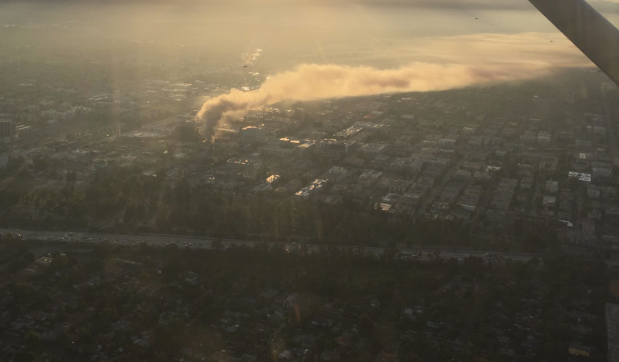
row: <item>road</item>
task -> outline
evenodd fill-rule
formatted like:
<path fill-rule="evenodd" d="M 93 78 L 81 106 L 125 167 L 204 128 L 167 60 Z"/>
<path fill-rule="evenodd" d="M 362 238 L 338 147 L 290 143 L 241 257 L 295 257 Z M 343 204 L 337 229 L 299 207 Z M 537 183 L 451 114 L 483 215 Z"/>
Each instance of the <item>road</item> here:
<path fill-rule="evenodd" d="M 41 231 L 10 229 L 0 229 L 2 235 L 12 234 L 25 240 L 58 241 L 74 242 L 95 244 L 105 242 L 121 245 L 136 245 L 143 243 L 153 246 L 164 246 L 170 244 L 175 244 L 180 247 L 199 248 L 211 249 L 214 239 L 210 237 L 152 234 L 131 235 L 119 234 L 108 234 L 81 232 Z M 502 261 L 509 259 L 516 261 L 526 262 L 536 257 L 536 255 L 528 254 L 507 253 L 490 251 L 453 250 L 442 250 L 423 248 L 399 248 L 399 257 L 403 259 L 420 259 L 417 255 L 422 254 L 421 259 L 429 259 L 433 253 L 438 252 L 441 259 L 449 259 L 454 258 L 459 260 L 471 256 L 481 257 L 490 262 Z M 267 242 L 270 246 L 282 246 L 291 251 L 300 249 L 303 244 L 310 251 L 314 252 L 320 249 L 320 245 L 289 243 Z M 222 246 L 227 248 L 233 245 L 251 247 L 261 243 L 260 241 L 229 239 L 222 239 Z M 378 247 L 363 247 L 364 252 L 376 255 L 382 255 L 386 248 Z M 336 246 L 343 249 L 353 246 Z"/>

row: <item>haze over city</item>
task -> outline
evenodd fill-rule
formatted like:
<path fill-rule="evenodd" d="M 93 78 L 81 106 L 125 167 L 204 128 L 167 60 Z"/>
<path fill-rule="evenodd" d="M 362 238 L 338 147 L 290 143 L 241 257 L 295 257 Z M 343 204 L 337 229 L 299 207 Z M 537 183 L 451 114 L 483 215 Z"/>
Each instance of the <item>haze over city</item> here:
<path fill-rule="evenodd" d="M 619 361 L 619 66 L 619 1 L 547 0 L 62 0 L 40 1 L 0 0 L 0 361 L 17 362 L 199 362 L 437 362 L 570 362 Z"/>

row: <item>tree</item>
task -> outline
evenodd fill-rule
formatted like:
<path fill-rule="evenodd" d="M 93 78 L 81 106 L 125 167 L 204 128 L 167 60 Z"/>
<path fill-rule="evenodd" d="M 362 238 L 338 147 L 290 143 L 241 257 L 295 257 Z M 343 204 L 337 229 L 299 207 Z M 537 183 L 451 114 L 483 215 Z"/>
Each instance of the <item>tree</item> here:
<path fill-rule="evenodd" d="M 35 360 L 37 356 L 36 355 L 35 353 L 26 351 L 22 351 L 17 354 L 15 358 L 15 361 L 20 362 L 31 362 Z"/>
<path fill-rule="evenodd" d="M 373 331 L 375 327 L 374 323 L 369 315 L 365 314 L 363 315 L 362 315 L 359 322 L 359 327 L 358 325 L 360 335 L 365 337 L 368 338 L 372 336 Z"/>
<path fill-rule="evenodd" d="M 54 253 L 52 261 L 51 266 L 54 269 L 62 269 L 68 266 L 69 264 L 69 258 L 63 253 Z"/>
<path fill-rule="evenodd" d="M 86 327 L 82 327 L 77 329 L 76 334 L 75 336 L 77 341 L 80 343 L 88 344 L 92 343 L 92 334 L 89 329 L 85 328 Z"/>
<path fill-rule="evenodd" d="M 70 183 L 71 182 L 73 182 L 77 180 L 77 176 L 75 172 L 68 172 L 66 176 L 66 181 Z"/>
<path fill-rule="evenodd" d="M 219 249 L 223 248 L 222 238 L 216 238 L 212 243 L 212 248 Z"/>
<path fill-rule="evenodd" d="M 36 350 L 40 347 L 41 341 L 41 334 L 33 330 L 29 330 L 26 334 L 24 338 L 24 342 L 26 346 L 27 346 L 29 350 Z"/>
<path fill-rule="evenodd" d="M 183 344 L 185 328 L 184 324 L 181 321 L 175 320 L 166 325 L 160 325 L 155 328 L 155 344 L 159 350 L 165 353 L 171 354 L 177 351 L 181 348 Z"/>
<path fill-rule="evenodd" d="M 49 167 L 49 163 L 47 158 L 42 156 L 38 156 L 38 157 L 33 158 L 33 166 L 35 170 L 39 172 L 47 170 Z"/>

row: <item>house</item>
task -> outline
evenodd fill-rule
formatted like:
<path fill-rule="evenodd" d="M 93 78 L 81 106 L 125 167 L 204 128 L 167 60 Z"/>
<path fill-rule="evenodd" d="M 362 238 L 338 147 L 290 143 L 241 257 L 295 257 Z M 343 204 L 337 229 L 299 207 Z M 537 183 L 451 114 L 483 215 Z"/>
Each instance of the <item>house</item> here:
<path fill-rule="evenodd" d="M 299 145 L 294 148 L 293 155 L 297 158 L 305 159 L 306 158 L 313 152 L 316 147 L 317 146 L 313 143 L 304 143 Z"/>
<path fill-rule="evenodd" d="M 546 195 L 543 198 L 542 204 L 545 212 L 551 213 L 550 214 L 550 215 L 554 214 L 554 209 L 556 202 L 556 196 Z"/>
<path fill-rule="evenodd" d="M 617 190 L 615 187 L 607 186 L 601 186 L 603 187 L 598 187 L 601 193 L 604 200 L 610 201 L 615 200 L 615 199 L 617 195 Z"/>
<path fill-rule="evenodd" d="M 383 172 L 374 170 L 369 170 L 360 175 L 358 179 L 359 180 L 357 180 L 359 184 L 365 187 L 371 187 L 383 174 Z"/>
<path fill-rule="evenodd" d="M 608 180 L 612 179 L 612 171 L 610 168 L 600 167 L 593 167 L 592 170 L 592 175 L 593 179 L 597 182 Z"/>
<path fill-rule="evenodd" d="M 287 309 L 293 308 L 296 304 L 298 299 L 299 299 L 299 294 L 295 293 L 290 293 L 282 303 L 282 306 Z"/>
<path fill-rule="evenodd" d="M 520 137 L 520 141 L 524 143 L 535 143 L 537 140 L 537 136 L 534 132 L 530 130 L 526 130 Z"/>
<path fill-rule="evenodd" d="M 576 139 L 576 147 L 577 149 L 588 150 L 592 148 L 592 143 L 590 140 L 580 139 Z"/>
<path fill-rule="evenodd" d="M 587 217 L 588 219 L 597 220 L 601 220 L 602 218 L 602 212 L 598 209 L 593 209 L 587 213 Z"/>
<path fill-rule="evenodd" d="M 339 132 L 334 135 L 333 137 L 338 140 L 342 140 L 349 139 L 363 130 L 363 128 L 361 127 L 352 126 Z"/>
<path fill-rule="evenodd" d="M 395 205 L 402 196 L 402 195 L 394 193 L 390 193 L 383 197 L 382 199 L 382 203 L 385 204 L 391 205 Z"/>
<path fill-rule="evenodd" d="M 277 306 L 282 306 L 284 305 L 284 301 L 288 298 L 289 294 L 287 293 L 281 293 L 279 294 L 273 298 L 273 304 Z"/>
<path fill-rule="evenodd" d="M 577 179 L 582 182 L 589 183 L 590 183 L 592 179 L 592 175 L 588 173 L 581 173 L 573 171 L 569 171 L 571 172 L 568 172 L 568 177 Z"/>
<path fill-rule="evenodd" d="M 456 144 L 456 140 L 451 138 L 443 138 L 439 140 L 438 143 L 440 147 L 446 149 L 450 149 L 454 148 L 455 144 Z"/>
<path fill-rule="evenodd" d="M 252 355 L 247 354 L 243 354 L 239 360 L 239 362 L 257 362 L 257 357 L 256 357 Z"/>
<path fill-rule="evenodd" d="M 541 156 L 539 159 L 538 170 L 542 172 L 545 172 L 552 173 L 557 171 L 558 163 L 558 159 L 555 157 L 545 156 Z"/>
<path fill-rule="evenodd" d="M 476 125 L 467 125 L 462 128 L 462 132 L 465 134 L 471 134 L 475 133 L 477 129 L 480 126 Z"/>
<path fill-rule="evenodd" d="M 405 180 L 401 180 L 395 179 L 397 180 L 392 180 L 389 185 L 389 192 L 392 193 L 404 194 L 408 190 L 412 183 L 413 182 Z"/>
<path fill-rule="evenodd" d="M 494 208 L 502 210 L 508 210 L 510 206 L 515 190 L 518 184 L 518 180 L 514 179 L 502 178 L 495 192 L 491 205 Z"/>
<path fill-rule="evenodd" d="M 390 157 L 386 155 L 379 155 L 375 157 L 371 163 L 372 167 L 379 170 L 386 171 L 390 168 L 390 164 L 389 161 Z"/>
<path fill-rule="evenodd" d="M 409 161 L 408 159 L 404 158 L 400 158 L 393 160 L 389 165 L 389 171 L 394 172 L 403 172 L 405 166 Z"/>
<path fill-rule="evenodd" d="M 333 361 L 337 361 L 341 360 L 341 356 L 340 356 L 339 352 L 335 351 L 324 351 L 320 356 L 320 361 L 328 362 Z"/>
<path fill-rule="evenodd" d="M 413 175 L 417 174 L 421 172 L 424 165 L 424 161 L 419 159 L 416 159 L 411 162 L 404 165 L 403 171 L 404 173 L 409 175 Z"/>
<path fill-rule="evenodd" d="M 458 200 L 458 205 L 467 211 L 474 212 L 476 209 L 479 199 L 478 197 L 473 197 L 461 196 Z"/>
<path fill-rule="evenodd" d="M 551 132 L 543 131 L 538 132 L 537 141 L 540 145 L 549 145 L 552 141 L 552 137 L 550 133 Z"/>
<path fill-rule="evenodd" d="M 309 349 L 314 347 L 316 343 L 316 337 L 311 336 L 307 335 L 295 335 L 292 339 L 293 344 L 305 349 Z"/>
<path fill-rule="evenodd" d="M 590 357 L 591 349 L 591 348 L 586 347 L 576 342 L 571 342 L 567 352 L 571 355 L 582 357 Z"/>
<path fill-rule="evenodd" d="M 348 172 L 348 169 L 344 167 L 334 166 L 332 167 L 331 167 L 327 173 L 326 178 L 327 178 L 331 181 L 335 182 L 339 182 L 343 180 L 346 176 Z"/>
<path fill-rule="evenodd" d="M 292 352 L 289 350 L 284 350 L 284 351 L 279 353 L 278 356 L 278 361 L 286 362 L 287 361 L 291 361 L 293 357 Z"/>
<path fill-rule="evenodd" d="M 598 199 L 600 196 L 600 190 L 593 185 L 589 185 L 587 189 L 587 193 L 588 197 L 594 199 Z"/>
<path fill-rule="evenodd" d="M 258 185 L 253 188 L 253 191 L 258 192 L 270 191 L 280 178 L 280 175 L 270 175 L 265 181 Z"/>
<path fill-rule="evenodd" d="M 270 301 L 274 299 L 279 293 L 277 290 L 273 289 L 269 289 L 260 294 L 259 298 L 264 300 L 266 301 Z"/>
<path fill-rule="evenodd" d="M 520 189 L 523 190 L 531 190 L 535 181 L 536 180 L 532 177 L 523 177 L 520 181 Z"/>
<path fill-rule="evenodd" d="M 210 356 L 209 360 L 213 362 L 237 362 L 237 359 L 233 357 L 233 356 L 229 351 L 221 350 L 223 351 L 216 352 Z"/>
<path fill-rule="evenodd" d="M 368 143 L 361 147 L 360 151 L 367 157 L 370 158 L 374 158 L 379 155 L 385 153 L 388 149 L 389 146 L 387 144 L 377 143 Z"/>
<path fill-rule="evenodd" d="M 548 180 L 546 183 L 545 187 L 545 191 L 550 194 L 554 195 L 558 193 L 558 182 L 556 181 Z"/>
<path fill-rule="evenodd" d="M 470 179 L 472 176 L 471 172 L 464 170 L 459 170 L 455 172 L 453 178 L 456 179 L 461 179 L 463 180 Z"/>
<path fill-rule="evenodd" d="M 309 186 L 303 188 L 297 192 L 295 194 L 296 197 L 302 199 L 307 199 L 307 198 L 323 189 L 323 187 L 327 184 L 327 180 L 321 179 L 315 179 L 315 180 L 311 182 Z"/>
<path fill-rule="evenodd" d="M 0 169 L 5 169 L 9 162 L 9 155 L 5 153 L 6 154 L 0 154 Z"/>
<path fill-rule="evenodd" d="M 398 346 L 392 346 L 384 349 L 380 352 L 375 360 L 375 362 L 399 362 L 399 359 L 398 354 L 399 350 Z"/>
<path fill-rule="evenodd" d="M 420 200 L 427 192 L 427 188 L 414 186 L 399 199 L 398 205 L 412 207 L 416 206 L 420 201 Z"/>
<path fill-rule="evenodd" d="M 143 338 L 135 339 L 134 344 L 142 348 L 147 349 L 152 345 L 152 341 L 150 338 L 146 337 Z"/>
<path fill-rule="evenodd" d="M 463 163 L 462 168 L 466 170 L 473 171 L 478 171 L 482 170 L 485 166 L 484 163 L 478 162 L 468 161 Z"/>

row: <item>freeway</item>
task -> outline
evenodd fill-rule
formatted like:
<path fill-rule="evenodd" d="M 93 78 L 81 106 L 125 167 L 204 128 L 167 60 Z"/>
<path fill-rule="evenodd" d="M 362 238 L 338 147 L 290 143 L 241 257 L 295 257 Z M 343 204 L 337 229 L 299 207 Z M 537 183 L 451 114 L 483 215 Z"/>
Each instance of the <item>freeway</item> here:
<path fill-rule="evenodd" d="M 7 229 L 0 229 L 0 235 L 6 235 L 11 234 L 25 240 L 78 242 L 95 244 L 106 242 L 119 245 L 137 245 L 143 243 L 153 246 L 161 247 L 171 244 L 175 244 L 180 247 L 212 249 L 215 238 L 208 237 L 158 234 L 142 234 L 138 235 L 122 234 L 110 234 L 83 232 L 51 231 Z M 528 254 L 507 253 L 490 251 L 454 250 L 445 250 L 422 248 L 399 248 L 398 258 L 408 259 L 429 260 L 434 254 L 444 259 L 454 258 L 460 260 L 470 256 L 474 256 L 482 258 L 489 262 L 501 262 L 507 260 L 526 262 L 536 257 L 536 255 Z M 272 246 L 284 246 L 288 251 L 298 250 L 302 245 L 306 246 L 308 251 L 314 252 L 320 249 L 320 245 L 310 244 L 287 243 L 275 242 L 267 242 L 266 244 Z M 222 246 L 227 248 L 233 245 L 251 247 L 261 243 L 260 241 L 231 239 L 222 239 Z M 363 247 L 364 252 L 380 256 L 387 248 L 379 247 Z M 336 246 L 341 249 L 350 248 L 357 248 L 354 246 Z"/>

